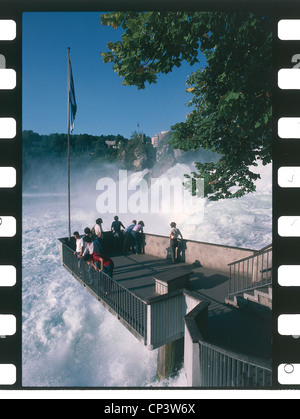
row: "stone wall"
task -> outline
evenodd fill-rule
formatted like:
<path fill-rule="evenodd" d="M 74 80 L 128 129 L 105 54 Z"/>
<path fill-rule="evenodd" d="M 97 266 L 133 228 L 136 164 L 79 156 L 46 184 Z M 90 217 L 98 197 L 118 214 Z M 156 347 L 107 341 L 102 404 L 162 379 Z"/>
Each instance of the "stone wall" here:
<path fill-rule="evenodd" d="M 248 249 L 226 246 L 188 240 L 183 240 L 181 244 L 180 261 L 190 264 L 195 264 L 199 266 L 224 272 L 228 272 L 228 264 L 253 255 L 257 251 L 252 249 Z M 170 258 L 170 245 L 168 237 L 150 234 L 145 234 L 145 253 L 162 258 Z"/>

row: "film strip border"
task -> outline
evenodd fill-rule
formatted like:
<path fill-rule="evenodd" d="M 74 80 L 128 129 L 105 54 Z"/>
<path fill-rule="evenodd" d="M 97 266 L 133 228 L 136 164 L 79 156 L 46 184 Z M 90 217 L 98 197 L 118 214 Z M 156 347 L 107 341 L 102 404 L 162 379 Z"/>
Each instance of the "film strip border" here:
<path fill-rule="evenodd" d="M 300 193 L 300 60 L 300 19 L 294 18 L 280 18 L 277 22 L 274 44 L 274 54 L 276 62 L 276 86 L 274 90 L 275 96 L 273 111 L 274 121 L 273 160 L 274 167 L 273 188 L 273 235 L 274 239 L 273 254 L 273 317 L 274 321 L 273 338 L 273 364 L 274 386 L 278 387 L 299 388 L 300 382 L 300 254 Z"/>
<path fill-rule="evenodd" d="M 2 8 L 0 14 L 0 389 L 12 389 L 21 388 L 21 380 L 22 366 L 21 362 L 22 304 L 22 276 L 21 272 L 22 248 L 22 143 L 22 89 L 21 85 L 22 79 L 21 75 L 22 61 L 22 13 L 9 11 L 8 15 Z"/>
<path fill-rule="evenodd" d="M 274 33 L 275 72 L 274 89 L 273 194 L 273 235 L 274 239 L 273 254 L 273 320 L 273 388 L 299 388 L 300 384 L 300 223 L 300 201 L 299 197 L 300 177 L 300 19 L 287 17 L 278 19 Z M 9 13 L 5 14 L 5 9 L 0 9 L 0 389 L 22 389 L 22 229 L 22 29 L 22 11 L 10 9 Z"/>

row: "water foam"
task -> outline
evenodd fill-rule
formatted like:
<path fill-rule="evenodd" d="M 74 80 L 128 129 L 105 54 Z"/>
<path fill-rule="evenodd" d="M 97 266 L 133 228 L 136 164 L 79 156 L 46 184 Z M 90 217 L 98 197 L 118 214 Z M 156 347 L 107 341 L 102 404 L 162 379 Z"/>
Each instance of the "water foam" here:
<path fill-rule="evenodd" d="M 72 277 L 60 264 L 60 250 L 57 238 L 67 236 L 67 205 L 65 196 L 47 194 L 23 196 L 23 373 L 23 385 L 35 387 L 95 387 L 99 388 L 118 387 L 186 387 L 184 370 L 180 371 L 176 377 L 160 381 L 156 380 L 157 351 L 149 351 L 87 292 Z M 238 199 L 215 202 L 205 201 L 203 222 L 197 224 L 198 214 L 189 215 L 181 214 L 180 228 L 186 238 L 215 243 L 258 249 L 272 242 L 272 227 L 271 166 L 259 167 L 262 172 L 262 180 L 257 182 L 257 192 Z M 82 198 L 72 195 L 72 228 L 81 231 L 87 226 L 92 226 L 99 216 L 94 205 L 95 200 L 91 196 L 87 202 L 83 187 Z M 144 214 L 146 232 L 168 236 L 170 222 L 176 214 L 158 215 Z M 185 165 L 179 165 L 165 174 L 171 178 L 176 173 L 187 173 Z M 109 230 L 113 215 L 109 214 L 104 217 L 104 227 Z M 132 214 L 124 214 L 123 221 L 126 225 L 133 218 Z M 143 173 L 138 173 L 136 178 L 141 180 Z M 195 223 L 190 223 L 191 217 L 195 218 Z"/>

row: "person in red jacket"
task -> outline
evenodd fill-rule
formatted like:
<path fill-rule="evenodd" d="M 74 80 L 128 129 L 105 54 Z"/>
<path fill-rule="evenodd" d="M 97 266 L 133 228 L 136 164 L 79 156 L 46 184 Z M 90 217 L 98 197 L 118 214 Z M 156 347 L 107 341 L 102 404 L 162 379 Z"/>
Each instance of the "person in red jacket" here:
<path fill-rule="evenodd" d="M 114 264 L 111 258 L 102 254 L 98 253 L 94 253 L 91 255 L 86 255 L 84 259 L 87 263 L 93 265 L 94 269 L 100 271 L 98 272 L 103 272 L 112 278 L 113 276 Z"/>

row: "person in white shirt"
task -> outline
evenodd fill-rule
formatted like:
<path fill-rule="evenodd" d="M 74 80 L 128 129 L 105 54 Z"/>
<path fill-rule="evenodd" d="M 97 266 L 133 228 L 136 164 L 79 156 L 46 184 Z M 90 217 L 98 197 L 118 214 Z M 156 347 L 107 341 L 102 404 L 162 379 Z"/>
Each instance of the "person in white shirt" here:
<path fill-rule="evenodd" d="M 92 241 L 92 238 L 88 236 L 84 236 L 86 237 L 83 237 L 83 241 L 85 244 L 85 248 L 83 253 L 82 256 L 77 256 L 81 259 L 86 260 L 88 256 L 100 255 L 100 252 L 96 241 Z M 89 285 L 93 285 L 93 268 L 90 264 L 88 271 L 89 277 Z"/>
<path fill-rule="evenodd" d="M 101 218 L 98 218 L 94 227 L 95 234 L 97 238 L 96 239 L 100 252 L 101 253 L 103 253 L 104 249 L 103 242 L 104 237 L 102 225 L 103 221 Z"/>
<path fill-rule="evenodd" d="M 83 236 L 80 236 L 79 231 L 78 233 L 77 231 L 73 233 L 73 235 L 76 241 L 76 249 L 74 253 L 74 255 L 76 254 L 78 256 L 83 254 L 84 245 L 83 240 Z"/>
<path fill-rule="evenodd" d="M 179 241 L 179 237 L 180 237 L 182 241 L 183 237 L 180 231 L 176 226 L 176 223 L 174 222 L 173 221 L 170 225 L 171 229 L 169 237 L 170 239 L 170 250 L 172 261 L 172 263 L 176 263 L 176 260 L 178 260 L 178 250 L 176 256 L 176 248 L 178 248 Z"/>
<path fill-rule="evenodd" d="M 96 242 L 97 241 L 92 241 L 92 239 L 90 237 L 86 236 L 84 238 L 83 236 L 83 241 L 85 244 L 85 248 L 83 253 L 82 256 L 78 256 L 81 258 L 85 257 L 88 254 L 93 255 L 94 253 L 99 254 L 100 252 L 100 251 Z"/>
<path fill-rule="evenodd" d="M 73 234 L 74 237 L 76 241 L 76 250 L 74 251 L 74 255 L 76 255 L 80 259 L 82 255 L 83 255 L 84 247 L 83 236 L 80 236 L 79 232 L 77 231 L 76 230 Z M 78 268 L 80 268 L 80 260 L 78 262 Z"/>

